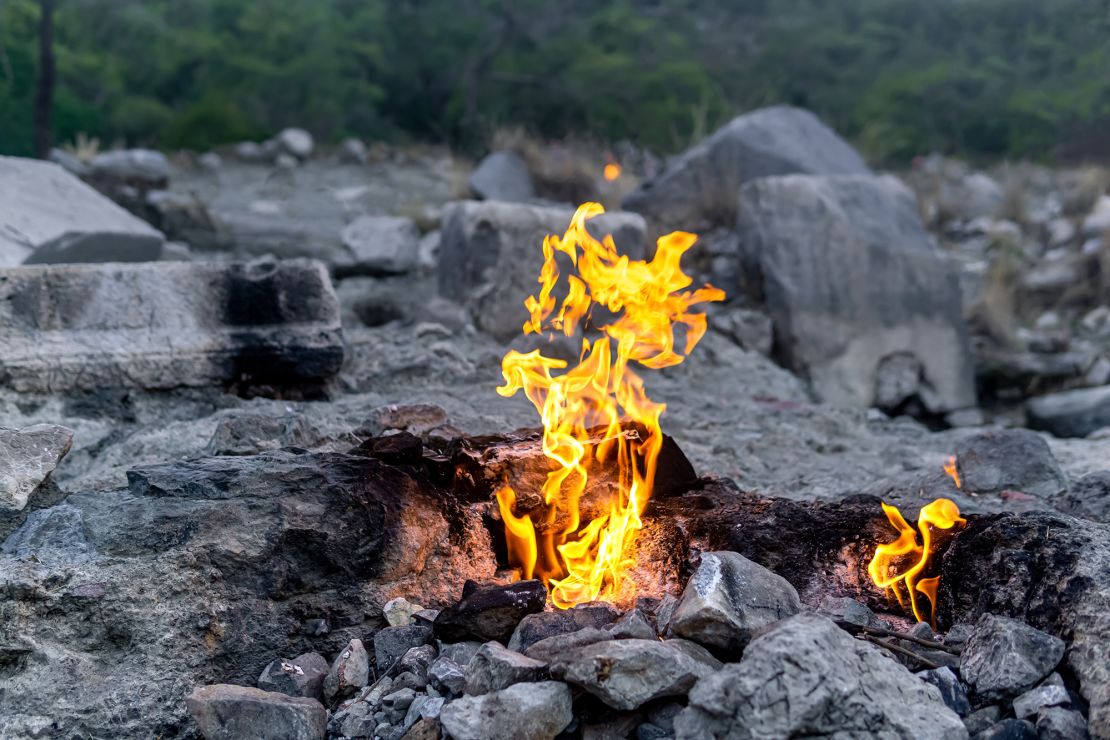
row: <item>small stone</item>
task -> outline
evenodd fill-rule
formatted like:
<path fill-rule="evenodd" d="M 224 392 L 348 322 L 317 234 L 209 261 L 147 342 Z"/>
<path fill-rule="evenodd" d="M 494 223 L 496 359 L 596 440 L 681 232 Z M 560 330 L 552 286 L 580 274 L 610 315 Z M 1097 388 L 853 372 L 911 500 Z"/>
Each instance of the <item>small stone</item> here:
<path fill-rule="evenodd" d="M 960 476 L 963 490 L 983 494 L 998 494 L 1005 490 L 1019 491 L 1041 498 L 1053 497 L 1067 489 L 1067 479 L 1052 454 L 1046 441 L 1037 433 L 1021 428 L 983 432 L 961 440 L 956 446 L 957 470 Z"/>
<path fill-rule="evenodd" d="M 974 711 L 964 718 L 964 724 L 969 734 L 975 735 L 988 729 L 1000 720 L 1002 715 L 1002 708 L 996 705 L 990 705 Z"/>
<path fill-rule="evenodd" d="M 1089 736 L 1087 722 L 1080 712 L 1060 707 L 1050 707 L 1041 711 L 1038 715 L 1036 723 L 1039 740 L 1086 740 Z"/>
<path fill-rule="evenodd" d="M 365 697 L 365 701 L 370 705 L 376 709 L 380 707 L 381 702 L 384 697 L 393 691 L 393 680 L 387 676 L 382 676 L 372 687 L 368 687 Z"/>
<path fill-rule="evenodd" d="M 571 691 L 567 685 L 559 682 L 517 683 L 505 689 L 480 696 L 466 696 L 448 704 L 442 709 L 440 720 L 446 733 L 455 740 L 493 740 L 499 738 L 528 738 L 532 740 L 550 740 L 562 732 L 572 721 Z"/>
<path fill-rule="evenodd" d="M 391 670 L 396 662 L 411 648 L 427 644 L 431 641 L 432 629 L 417 625 L 410 626 L 385 628 L 376 633 L 373 637 L 375 661 L 378 674 L 383 674 Z"/>
<path fill-rule="evenodd" d="M 540 580 L 528 580 L 510 584 L 480 587 L 470 582 L 464 587 L 463 598 L 456 604 L 442 611 L 436 619 L 434 625 L 435 634 L 440 639 L 452 641 L 473 638 L 503 642 L 507 641 L 525 616 L 543 611 L 547 597 L 546 589 Z"/>
<path fill-rule="evenodd" d="M 615 639 L 611 634 L 600 629 L 594 628 L 585 628 L 574 632 L 554 635 L 534 643 L 525 650 L 526 656 L 548 663 L 568 650 L 582 646 Z"/>
<path fill-rule="evenodd" d="M 940 691 L 941 697 L 947 706 L 962 717 L 967 716 L 972 711 L 965 687 L 960 682 L 952 669 L 946 666 L 942 667 L 917 673 L 918 678 L 937 687 Z"/>
<path fill-rule="evenodd" d="M 218 153 L 212 152 L 208 152 L 201 155 L 197 158 L 197 164 L 202 170 L 215 171 L 221 169 L 223 164 L 222 158 Z"/>
<path fill-rule="evenodd" d="M 962 652 L 960 670 L 963 677 L 979 696 L 991 699 L 1007 698 L 1029 689 L 1053 671 L 1063 657 L 1065 646 L 1062 640 L 1014 619 L 988 614 L 983 614 Z"/>
<path fill-rule="evenodd" d="M 835 621 L 853 624 L 864 627 L 870 626 L 874 627 L 881 626 L 881 622 L 869 608 L 863 604 L 848 597 L 824 597 L 817 609 L 818 613 L 824 614 Z"/>
<path fill-rule="evenodd" d="M 413 613 L 413 623 L 431 628 L 440 612 L 439 610 L 431 609 L 422 609 Z"/>
<path fill-rule="evenodd" d="M 303 129 L 297 128 L 287 128 L 280 132 L 275 138 L 277 144 L 283 152 L 303 161 L 312 155 L 314 148 L 313 136 Z"/>
<path fill-rule="evenodd" d="M 652 640 L 658 637 L 655 628 L 643 612 L 638 609 L 634 609 L 607 626 L 603 629 L 612 635 L 614 639 L 641 639 Z"/>
<path fill-rule="evenodd" d="M 976 735 L 974 740 L 1039 740 L 1036 728 L 1032 723 L 1025 720 L 1010 718 L 997 723 Z"/>
<path fill-rule="evenodd" d="M 416 692 L 410 688 L 404 688 L 395 691 L 384 697 L 382 701 L 383 708 L 387 710 L 407 710 L 415 698 Z"/>
<path fill-rule="evenodd" d="M 200 733 L 208 740 L 236 740 L 240 738 L 266 738 L 270 740 L 324 740 L 327 726 L 327 712 L 316 699 L 289 696 L 281 693 L 267 692 L 255 688 L 221 684 L 197 687 L 186 699 L 186 706 Z"/>
<path fill-rule="evenodd" d="M 282 693 L 292 696 L 310 697 L 322 700 L 324 681 L 329 672 L 328 661 L 318 654 L 309 652 L 290 660 L 274 660 L 263 671 L 258 680 L 258 688 L 265 691 Z"/>
<path fill-rule="evenodd" d="M 636 728 L 636 736 L 637 740 L 667 740 L 673 737 L 672 733 L 665 729 L 657 726 L 651 723 L 645 723 Z"/>
<path fill-rule="evenodd" d="M 369 658 L 361 640 L 356 638 L 351 640 L 346 648 L 339 653 L 332 665 L 324 681 L 324 696 L 329 704 L 352 695 L 367 684 L 369 676 Z"/>
<path fill-rule="evenodd" d="M 303 633 L 309 636 L 323 636 L 329 634 L 330 630 L 330 625 L 328 620 L 320 618 L 312 618 L 304 621 L 302 628 Z"/>
<path fill-rule="evenodd" d="M 757 630 L 797 613 L 801 607 L 796 590 L 784 578 L 734 552 L 721 551 L 702 554 L 700 564 L 688 583 L 670 621 L 670 633 L 705 645 L 731 651 L 741 651 Z"/>
<path fill-rule="evenodd" d="M 470 640 L 472 641 L 467 641 L 452 643 L 439 642 L 439 655 L 452 661 L 458 665 L 464 667 L 469 664 L 470 661 L 482 646 L 482 642 Z"/>
<path fill-rule="evenodd" d="M 346 714 L 339 718 L 339 712 L 332 719 L 339 719 L 338 723 L 341 734 L 348 737 L 359 737 L 372 734 L 378 722 L 373 716 L 370 705 L 364 702 L 357 702 L 346 710 Z"/>
<path fill-rule="evenodd" d="M 445 704 L 444 699 L 420 695 L 415 698 L 409 707 L 404 720 L 404 726 L 406 730 L 415 725 L 418 720 L 425 718 L 438 719 Z"/>
<path fill-rule="evenodd" d="M 1062 685 L 1055 683 L 1045 683 L 1020 695 L 1013 700 L 1013 707 L 1015 716 L 1020 719 L 1026 719 L 1037 716 L 1043 709 L 1054 707 L 1070 707 L 1070 698 L 1066 689 Z"/>
<path fill-rule="evenodd" d="M 514 631 L 508 645 L 510 650 L 526 653 L 529 647 L 546 638 L 571 633 L 588 628 L 598 629 L 612 623 L 621 615 L 613 606 L 605 604 L 593 606 L 579 606 L 572 609 L 538 613 L 524 617 Z"/>
<path fill-rule="evenodd" d="M 436 719 L 428 718 L 422 718 L 405 733 L 401 740 L 439 740 L 443 735 L 440 722 Z"/>
<path fill-rule="evenodd" d="M 453 661 L 441 656 L 432 663 L 428 671 L 428 681 L 432 686 L 450 696 L 459 696 L 464 692 L 467 680 L 467 676 L 463 668 Z"/>
<path fill-rule="evenodd" d="M 552 675 L 584 689 L 615 709 L 633 710 L 654 699 L 684 695 L 698 680 L 720 669 L 721 663 L 700 646 L 680 640 L 665 641 L 628 639 L 601 642 L 576 648 L 556 657 L 550 666 Z"/>
<path fill-rule="evenodd" d="M 383 615 L 391 627 L 398 627 L 408 625 L 412 623 L 412 616 L 423 609 L 421 605 L 412 603 L 408 601 L 403 597 L 398 597 L 387 602 L 383 608 Z"/>
<path fill-rule="evenodd" d="M 341 162 L 348 164 L 363 164 L 367 161 L 368 155 L 368 151 L 366 146 L 361 140 L 352 137 L 343 140 L 340 144 L 337 150 L 338 157 Z"/>
<path fill-rule="evenodd" d="M 469 695 L 480 695 L 503 689 L 518 683 L 542 681 L 548 677 L 546 664 L 502 647 L 499 643 L 489 642 L 482 647 L 466 667 L 465 693 Z"/>
<path fill-rule="evenodd" d="M 403 655 L 400 664 L 402 671 L 408 671 L 421 676 L 426 676 L 429 666 L 436 657 L 436 651 L 434 646 L 430 645 L 423 645 L 417 647 L 411 648 Z"/>
<path fill-rule="evenodd" d="M 73 438 L 73 431 L 61 426 L 41 424 L 18 429 L 0 428 L 0 510 L 20 511 L 25 507 L 31 495 L 43 482 L 70 450 Z"/>
<path fill-rule="evenodd" d="M 398 690 L 404 688 L 410 688 L 415 691 L 423 691 L 427 685 L 427 679 L 422 675 L 409 671 L 403 671 L 396 676 L 393 683 L 393 689 Z"/>
<path fill-rule="evenodd" d="M 362 215 L 343 228 L 342 242 L 349 251 L 351 263 L 340 266 L 345 274 L 391 275 L 407 273 L 418 267 L 419 259 L 420 232 L 412 220 L 402 217 Z"/>
<path fill-rule="evenodd" d="M 531 200 L 535 195 L 531 176 L 523 159 L 513 151 L 495 151 L 485 157 L 469 177 L 468 184 L 476 196 L 481 199 L 512 202 Z"/>

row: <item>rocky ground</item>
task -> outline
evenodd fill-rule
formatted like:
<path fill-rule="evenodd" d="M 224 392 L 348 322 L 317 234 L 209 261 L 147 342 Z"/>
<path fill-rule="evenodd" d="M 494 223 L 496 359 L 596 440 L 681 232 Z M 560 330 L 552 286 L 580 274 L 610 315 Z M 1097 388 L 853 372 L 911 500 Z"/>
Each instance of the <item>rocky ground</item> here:
<path fill-rule="evenodd" d="M 934 156 L 898 178 L 874 175 L 852 149 L 807 113 L 775 108 L 739 118 L 638 186 L 653 160 L 628 150 L 620 181 L 583 175 L 582 154 L 554 148 L 503 152 L 475 169 L 438 151 L 368 151 L 353 142 L 323 153 L 294 131 L 272 142 L 197 157 L 110 153 L 88 162 L 56 158 L 123 206 L 115 210 L 57 167 L 40 174 L 21 161 L 0 159 L 0 192 L 23 200 L 0 199 L 0 358 L 0 737 L 210 737 L 780 737 L 817 735 L 915 737 L 1110 737 L 1110 591 L 1104 581 L 1110 566 L 1110 322 L 1104 268 L 1110 208 L 1105 171 L 1005 167 L 986 173 Z M 637 601 L 551 612 L 535 583 L 507 585 L 495 503 L 464 498 L 406 452 L 374 440 L 418 438 L 416 459 L 446 455 L 452 439 L 536 426 L 529 403 L 496 395 L 505 348 L 522 346 L 523 299 L 533 290 L 542 236 L 566 228 L 568 193 L 626 207 L 603 226 L 624 250 L 640 255 L 661 228 L 686 228 L 705 234 L 686 269 L 726 290 L 731 300 L 710 309 L 709 332 L 685 364 L 649 375 L 649 394 L 668 405 L 662 424 L 699 473 L 717 480 L 654 509 L 651 532 L 684 531 L 681 547 L 657 548 Z M 952 497 L 970 521 L 944 557 L 939 634 L 912 624 L 878 589 L 841 573 L 883 534 L 877 498 L 846 519 L 858 493 L 898 503 L 908 518 L 935 496 Z M 964 484 L 957 490 L 942 465 L 953 454 Z"/>

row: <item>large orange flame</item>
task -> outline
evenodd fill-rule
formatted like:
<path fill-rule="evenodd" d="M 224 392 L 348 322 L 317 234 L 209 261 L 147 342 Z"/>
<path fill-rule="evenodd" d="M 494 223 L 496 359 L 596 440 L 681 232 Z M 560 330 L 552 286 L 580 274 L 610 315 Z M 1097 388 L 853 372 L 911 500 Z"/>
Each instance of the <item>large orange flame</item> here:
<path fill-rule="evenodd" d="M 918 621 L 927 621 L 935 628 L 935 617 L 939 576 L 922 577 L 934 552 L 932 528 L 947 530 L 959 523 L 965 523 L 956 504 L 948 498 L 938 498 L 922 508 L 918 517 L 918 529 L 921 535 L 921 544 L 918 544 L 917 533 L 906 521 L 896 507 L 883 503 L 882 508 L 892 526 L 898 531 L 898 539 L 878 546 L 868 568 L 868 573 L 875 584 L 893 592 L 900 605 L 905 608 L 904 588 L 913 614 Z M 929 602 L 928 620 L 918 601 L 918 593 L 925 595 Z"/>
<path fill-rule="evenodd" d="M 515 513 L 516 492 L 507 486 L 496 495 L 506 530 L 510 559 L 527 578 L 540 577 L 548 584 L 553 604 L 561 608 L 618 594 L 626 571 L 633 563 L 627 553 L 641 524 L 640 516 L 650 496 L 663 439 L 658 421 L 666 405 L 650 401 L 631 363 L 658 369 L 681 363 L 706 332 L 706 317 L 689 309 L 696 304 L 724 299 L 724 292 L 709 286 L 687 292 L 693 280 L 680 269 L 680 257 L 696 242 L 696 235 L 677 231 L 659 238 L 653 260 L 634 260 L 618 254 L 611 235 L 598 240 L 587 231 L 586 221 L 604 212 L 599 204 L 587 203 L 578 208 L 564 236 L 548 236 L 543 243 L 544 261 L 539 278 L 540 290 L 524 302 L 529 314 L 524 333 L 562 332 L 570 338 L 588 326 L 596 308 L 613 315 L 595 339 L 583 338 L 577 365 L 541 355 L 540 351 L 506 353 L 501 365 L 505 383 L 496 390 L 505 398 L 522 390 L 540 414 L 543 427 L 542 453 L 556 464 L 541 488 L 545 504 L 538 512 Z M 617 462 L 620 481 L 604 512 L 583 525 L 578 503 L 586 490 L 590 467 Z M 560 253 L 578 272 L 568 276 L 562 303 L 552 295 L 561 277 L 557 257 Z M 676 339 L 676 327 L 682 327 L 682 339 Z M 632 423 L 622 429 L 622 419 Z"/>

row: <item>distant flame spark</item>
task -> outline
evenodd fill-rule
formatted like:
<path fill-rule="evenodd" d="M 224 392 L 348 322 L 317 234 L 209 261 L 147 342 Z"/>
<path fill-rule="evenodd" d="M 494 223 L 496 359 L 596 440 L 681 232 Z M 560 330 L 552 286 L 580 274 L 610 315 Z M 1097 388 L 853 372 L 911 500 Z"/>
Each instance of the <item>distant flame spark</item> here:
<path fill-rule="evenodd" d="M 617 180 L 620 176 L 622 172 L 622 168 L 620 164 L 615 162 L 609 162 L 604 166 L 603 171 L 604 179 L 611 182 Z"/>
<path fill-rule="evenodd" d="M 957 458 L 954 454 L 948 457 L 943 469 L 953 481 L 957 489 L 962 489 L 961 479 L 957 469 Z"/>
<path fill-rule="evenodd" d="M 677 232 L 661 237 L 651 261 L 619 256 L 611 234 L 598 241 L 587 230 L 586 221 L 605 212 L 596 202 L 580 206 L 564 236 L 548 236 L 543 243 L 544 262 L 539 276 L 540 290 L 524 302 L 530 317 L 523 327 L 525 333 L 561 332 L 571 338 L 590 320 L 596 307 L 613 315 L 594 340 L 583 338 L 577 365 L 542 355 L 539 351 L 506 353 L 501 364 L 505 383 L 496 391 L 507 398 L 522 390 L 542 417 L 544 455 L 557 464 L 542 485 L 544 507 L 524 515 L 515 514 L 516 492 L 506 485 L 496 496 L 505 525 L 510 562 L 520 568 L 525 578 L 538 576 L 548 584 L 553 605 L 563 608 L 619 593 L 626 570 L 635 564 L 628 554 L 653 487 L 656 465 L 663 441 L 659 420 L 666 405 L 650 401 L 631 363 L 657 369 L 680 364 L 706 332 L 706 315 L 689 311 L 696 304 L 724 299 L 724 292 L 710 286 L 685 291 L 693 280 L 680 269 L 680 258 L 698 239 L 693 233 Z M 593 465 L 617 463 L 620 481 L 606 512 L 583 525 L 579 507 Z M 566 297 L 559 303 L 552 294 L 561 276 L 556 258 L 561 253 L 578 272 L 566 278 Z M 633 422 L 639 434 L 622 433 L 622 419 Z M 683 328 L 682 348 L 676 348 L 676 326 Z M 589 430 L 597 427 L 605 430 L 599 443 Z"/>

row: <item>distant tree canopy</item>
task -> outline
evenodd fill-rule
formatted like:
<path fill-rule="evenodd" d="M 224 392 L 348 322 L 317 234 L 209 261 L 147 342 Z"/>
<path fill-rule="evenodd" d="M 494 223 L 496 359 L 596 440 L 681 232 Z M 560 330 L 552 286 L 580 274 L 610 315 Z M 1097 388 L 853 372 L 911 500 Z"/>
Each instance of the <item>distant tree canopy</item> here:
<path fill-rule="evenodd" d="M 72 140 L 79 132 L 111 142 L 200 149 L 247 138 L 262 138 L 288 125 L 304 126 L 326 141 L 349 135 L 393 141 L 436 141 L 477 149 L 497 126 L 519 126 L 540 136 L 586 135 L 611 140 L 628 139 L 661 152 L 678 150 L 740 111 L 777 102 L 808 106 L 880 161 L 899 162 L 932 149 L 973 156 L 1050 157 L 1069 142 L 1110 131 L 1110 0 L 462 0 L 55 0 L 57 80 L 53 122 L 56 141 Z M 0 153 L 33 154 L 39 0 L 0 0 Z"/>

